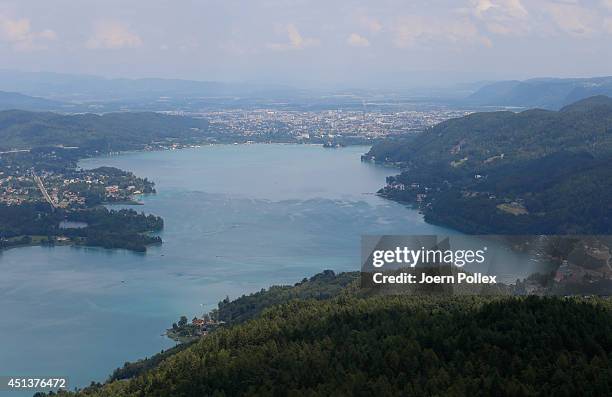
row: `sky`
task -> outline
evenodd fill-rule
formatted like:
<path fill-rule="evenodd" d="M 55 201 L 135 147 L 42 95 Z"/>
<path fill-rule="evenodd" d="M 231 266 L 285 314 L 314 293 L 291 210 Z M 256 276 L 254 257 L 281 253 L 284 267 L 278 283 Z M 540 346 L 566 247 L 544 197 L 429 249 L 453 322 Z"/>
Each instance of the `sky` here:
<path fill-rule="evenodd" d="M 88 74 L 112 77 L 154 77 L 237 82 L 243 81 L 290 84 L 296 86 L 342 85 L 369 88 L 402 87 L 538 77 L 574 77 L 612 75 L 612 0 L 241 0 L 0 0 L 0 67 L 17 70 Z"/>

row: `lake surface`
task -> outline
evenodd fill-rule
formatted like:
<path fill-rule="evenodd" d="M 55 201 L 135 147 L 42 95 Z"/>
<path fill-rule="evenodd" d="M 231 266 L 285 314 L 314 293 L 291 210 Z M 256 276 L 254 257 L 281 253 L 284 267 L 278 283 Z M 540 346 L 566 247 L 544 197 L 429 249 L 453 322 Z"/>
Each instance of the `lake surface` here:
<path fill-rule="evenodd" d="M 448 230 L 425 223 L 416 211 L 373 195 L 396 170 L 359 162 L 367 147 L 325 149 L 319 146 L 270 144 L 211 146 L 186 150 L 126 154 L 83 160 L 81 167 L 116 166 L 156 182 L 157 195 L 143 197 L 144 205 L 132 208 L 162 216 L 165 221 L 162 246 L 152 248 L 145 254 L 89 248 L 63 247 L 32 247 L 13 249 L 0 253 L 0 375 L 68 375 L 72 386 L 84 386 L 92 380 L 103 381 L 113 370 L 125 362 L 151 355 L 175 344 L 161 334 L 181 315 L 194 316 L 211 309 L 226 296 L 233 298 L 274 284 L 293 283 L 323 270 L 354 271 L 360 267 L 360 235 L 365 234 L 449 234 Z"/>

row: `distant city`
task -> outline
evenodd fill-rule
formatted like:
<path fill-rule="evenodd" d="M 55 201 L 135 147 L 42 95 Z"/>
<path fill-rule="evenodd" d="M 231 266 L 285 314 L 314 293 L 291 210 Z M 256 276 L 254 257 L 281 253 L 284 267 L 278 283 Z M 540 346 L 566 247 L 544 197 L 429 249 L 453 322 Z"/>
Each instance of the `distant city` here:
<path fill-rule="evenodd" d="M 327 140 L 331 141 L 338 138 L 359 138 L 374 139 L 406 134 L 421 131 L 448 119 L 464 116 L 472 112 L 467 110 L 440 108 L 428 110 L 404 110 L 395 112 L 342 110 L 308 111 L 292 111 L 272 109 L 242 110 L 223 110 L 206 112 L 195 114 L 191 113 L 173 112 L 170 113 L 203 117 L 209 120 L 211 132 L 255 138 L 280 135 L 292 137 L 296 140 L 306 143 L 313 141 L 318 142 Z"/>
<path fill-rule="evenodd" d="M 470 113 L 468 110 L 441 108 L 424 110 L 378 111 L 335 110 L 315 111 L 295 111 L 271 109 L 237 110 L 233 109 L 194 113 L 188 113 L 175 111 L 166 113 L 207 119 L 211 124 L 201 140 L 165 140 L 152 142 L 144 146 L 143 150 L 166 150 L 211 143 L 280 142 L 323 144 L 329 146 L 343 146 L 349 144 L 363 144 L 390 137 L 416 133 L 448 119 L 460 117 Z M 65 167 L 58 167 L 54 170 L 39 169 L 37 175 L 35 169 L 42 161 L 60 163 L 64 162 L 63 154 L 76 148 L 59 147 L 50 152 L 33 154 L 27 149 L 18 149 L 0 153 L 0 204 L 17 205 L 28 202 L 48 202 L 55 207 L 79 207 L 102 202 L 131 201 L 134 196 L 152 189 L 148 184 L 128 173 L 122 173 L 115 170 L 103 170 L 81 171 Z"/>

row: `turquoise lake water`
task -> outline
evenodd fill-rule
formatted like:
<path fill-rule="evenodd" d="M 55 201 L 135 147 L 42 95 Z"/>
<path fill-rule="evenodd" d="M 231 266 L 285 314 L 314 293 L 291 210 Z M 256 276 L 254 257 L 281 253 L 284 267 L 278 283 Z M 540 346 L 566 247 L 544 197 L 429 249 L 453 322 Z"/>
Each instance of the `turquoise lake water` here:
<path fill-rule="evenodd" d="M 162 216 L 165 221 L 162 246 L 152 248 L 145 254 L 89 248 L 61 247 L 32 247 L 13 249 L 0 253 L 0 375 L 68 375 L 72 386 L 84 386 L 92 380 L 103 381 L 113 370 L 125 362 L 148 356 L 174 344 L 161 334 L 183 313 L 190 318 L 212 308 L 227 295 L 233 298 L 277 283 L 293 283 L 323 270 L 354 271 L 360 267 L 360 235 L 365 234 L 449 234 L 448 230 L 425 223 L 416 211 L 373 195 L 396 170 L 359 162 L 367 147 L 325 149 L 319 146 L 270 144 L 211 146 L 184 150 L 126 154 L 83 160 L 80 165 L 86 169 L 105 165 L 119 167 L 156 182 L 157 194 L 142 198 L 145 205 L 132 208 Z"/>

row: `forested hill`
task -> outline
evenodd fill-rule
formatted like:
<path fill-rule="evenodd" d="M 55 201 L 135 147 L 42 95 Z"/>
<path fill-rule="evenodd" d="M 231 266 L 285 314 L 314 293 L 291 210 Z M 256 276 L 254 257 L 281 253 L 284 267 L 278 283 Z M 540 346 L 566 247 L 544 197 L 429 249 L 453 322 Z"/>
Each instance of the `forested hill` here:
<path fill-rule="evenodd" d="M 612 391 L 612 311 L 609 300 L 597 298 L 586 300 L 570 298 L 516 298 L 385 296 L 362 297 L 349 287 L 339 294 L 336 287 L 348 276 L 328 273 L 292 287 L 287 287 L 282 295 L 296 297 L 288 301 L 275 291 L 254 296 L 237 304 L 235 308 L 267 306 L 271 298 L 279 305 L 270 307 L 250 320 L 212 333 L 192 345 L 135 365 L 128 381 L 116 376 L 106 385 L 95 385 L 69 396 L 175 396 L 399 396 L 535 396 L 610 395 Z M 334 291 L 325 299 L 299 298 L 306 288 L 315 291 Z"/>
<path fill-rule="evenodd" d="M 404 167 L 402 174 L 388 179 L 388 184 L 381 192 L 384 196 L 420 205 L 428 221 L 442 224 L 472 233 L 540 233 L 545 234 L 612 233 L 612 153 L 612 99 L 600 95 L 577 102 L 558 111 L 530 110 L 519 113 L 505 112 L 477 113 L 444 122 L 408 140 L 375 145 L 365 157 L 376 161 L 397 163 Z"/>
<path fill-rule="evenodd" d="M 0 152 L 15 149 L 29 149 L 33 147 L 58 145 L 78 147 L 90 151 L 112 151 L 140 149 L 145 145 L 158 141 L 178 141 L 182 142 L 201 140 L 202 135 L 208 128 L 208 120 L 155 113 L 122 113 L 65 115 L 47 112 L 31 112 L 18 110 L 0 111 Z"/>
<path fill-rule="evenodd" d="M 293 285 L 274 286 L 249 295 L 245 295 L 235 300 L 231 301 L 227 298 L 220 302 L 217 309 L 212 312 L 212 316 L 229 324 L 238 324 L 256 317 L 264 310 L 272 306 L 298 299 L 306 300 L 310 299 L 323 300 L 332 298 L 347 290 L 351 284 L 357 285 L 359 278 L 359 272 L 341 273 L 337 275 L 331 270 L 324 271 Z"/>
<path fill-rule="evenodd" d="M 561 150 L 570 151 L 585 151 L 595 154 L 612 154 L 612 99 L 605 96 L 596 96 L 575 103 L 564 108 L 560 111 L 551 111 L 535 109 L 516 113 L 507 111 L 475 113 L 464 117 L 443 122 L 408 141 L 395 144 L 391 146 L 375 145 L 368 154 L 378 160 L 394 162 L 447 163 L 468 158 L 463 164 L 477 166 L 493 156 L 504 154 L 504 162 L 510 162 L 536 158 Z"/>
<path fill-rule="evenodd" d="M 13 92 L 0 91 L 0 110 L 18 109 L 35 110 L 55 110 L 60 109 L 66 104 L 59 102 L 38 97 L 33 97 Z"/>

